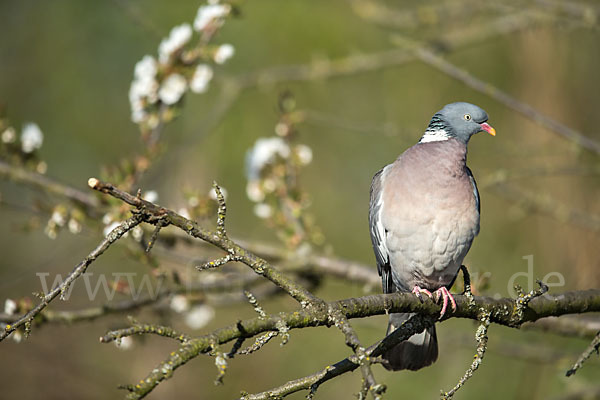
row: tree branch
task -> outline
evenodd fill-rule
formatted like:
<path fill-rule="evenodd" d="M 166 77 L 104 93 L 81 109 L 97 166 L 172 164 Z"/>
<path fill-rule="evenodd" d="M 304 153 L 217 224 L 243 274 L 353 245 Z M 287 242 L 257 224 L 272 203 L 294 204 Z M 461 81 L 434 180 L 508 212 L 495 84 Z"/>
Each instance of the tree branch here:
<path fill-rule="evenodd" d="M 37 172 L 29 171 L 21 167 L 12 165 L 0 160 L 0 176 L 11 180 L 17 183 L 35 187 L 47 193 L 53 194 L 70 200 L 78 204 L 83 206 L 89 211 L 93 210 L 99 207 L 100 203 L 96 197 L 64 184 Z"/>
<path fill-rule="evenodd" d="M 142 220 L 138 214 L 123 222 L 111 231 L 108 235 L 84 260 L 80 262 L 61 284 L 49 292 L 48 294 L 42 295 L 42 301 L 35 307 L 17 320 L 6 326 L 4 331 L 0 332 L 0 341 L 22 326 L 25 326 L 26 333 L 30 330 L 30 326 L 35 316 L 39 314 L 50 302 L 60 294 L 62 296 L 71 284 L 79 277 L 85 273 L 89 265 L 92 263 L 110 247 L 113 243 L 119 239 L 126 233 L 142 222 Z"/>
<path fill-rule="evenodd" d="M 588 347 L 582 354 L 571 368 L 566 372 L 566 376 L 568 377 L 576 373 L 578 369 L 582 367 L 584 363 L 595 351 L 598 355 L 600 347 L 600 333 L 599 331 Z"/>
<path fill-rule="evenodd" d="M 142 398 L 155 388 L 158 384 L 172 375 L 173 371 L 199 355 L 210 351 L 212 342 L 220 345 L 239 338 L 249 338 L 262 333 L 277 330 L 277 325 L 281 320 L 291 329 L 321 326 L 332 326 L 332 321 L 327 312 L 310 308 L 270 316 L 266 319 L 258 318 L 242 321 L 215 331 L 207 335 L 190 339 L 156 368 L 128 394 L 127 398 L 132 399 Z M 509 298 L 497 299 L 475 296 L 471 305 L 465 296 L 455 295 L 457 309 L 455 313 L 445 316 L 443 320 L 451 318 L 465 318 L 478 320 L 480 309 L 490 310 L 490 322 L 511 327 L 517 327 L 526 322 L 550 316 L 600 311 L 600 290 L 566 292 L 559 295 L 546 295 L 532 299 L 520 317 L 515 316 L 516 310 L 515 301 Z M 424 317 L 422 321 L 410 320 L 416 326 L 417 332 L 432 324 L 439 315 L 440 306 L 427 299 L 422 304 L 414 295 L 405 293 L 395 293 L 366 296 L 331 302 L 330 306 L 341 309 L 348 319 L 359 318 L 389 313 L 406 312 L 417 313 Z M 337 375 L 358 368 L 358 361 L 352 357 L 310 377 L 298 380 L 309 386 L 325 376 Z M 411 330 L 406 337 L 394 338 L 394 333 L 387 337 L 394 339 L 383 343 L 392 346 L 411 336 Z M 378 354 L 367 350 L 367 355 L 372 356 Z M 379 344 L 381 353 L 386 348 Z M 296 387 L 301 384 L 297 382 L 292 387 Z"/>
<path fill-rule="evenodd" d="M 258 274 L 268 279 L 284 290 L 305 307 L 311 304 L 317 304 L 321 301 L 299 284 L 294 282 L 272 266 L 265 260 L 239 246 L 226 236 L 221 235 L 217 232 L 201 227 L 195 222 L 188 219 L 175 212 L 149 202 L 121 190 L 109 183 L 104 183 L 95 178 L 89 178 L 88 185 L 93 189 L 110 195 L 138 209 L 139 213 L 146 222 L 155 223 L 156 219 L 165 219 L 168 223 L 181 229 L 189 235 L 209 243 L 223 250 L 251 268 Z"/>

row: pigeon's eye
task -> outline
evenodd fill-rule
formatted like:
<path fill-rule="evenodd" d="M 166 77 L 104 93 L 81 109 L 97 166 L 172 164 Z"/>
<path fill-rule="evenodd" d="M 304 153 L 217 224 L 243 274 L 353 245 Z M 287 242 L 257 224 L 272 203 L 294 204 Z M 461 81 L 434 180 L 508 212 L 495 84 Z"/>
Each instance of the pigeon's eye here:
<path fill-rule="evenodd" d="M 468 121 L 471 120 L 471 115 L 469 114 L 465 114 L 464 117 L 464 119 Z"/>

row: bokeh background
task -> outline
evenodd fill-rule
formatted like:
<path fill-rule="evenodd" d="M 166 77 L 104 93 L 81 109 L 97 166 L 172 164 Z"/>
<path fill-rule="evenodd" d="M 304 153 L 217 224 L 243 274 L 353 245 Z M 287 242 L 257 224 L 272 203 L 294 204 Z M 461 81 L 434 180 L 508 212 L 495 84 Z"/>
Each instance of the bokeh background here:
<path fill-rule="evenodd" d="M 256 0 L 240 4 L 241 15 L 227 22 L 216 41 L 235 45 L 235 57 L 217 72 L 208 94 L 187 96 L 180 117 L 166 127 L 162 138 L 167 150 L 141 182 L 141 187 L 158 191 L 161 204 L 176 209 L 183 204 L 182 187 L 192 187 L 207 192 L 215 179 L 228 190 L 229 232 L 239 237 L 278 243 L 272 231 L 255 215 L 245 189 L 244 154 L 259 137 L 272 136 L 278 119 L 277 98 L 289 89 L 308 118 L 299 125 L 299 141 L 313 148 L 313 161 L 302 173 L 302 185 L 312 198 L 311 208 L 333 254 L 375 267 L 368 233 L 367 214 L 370 180 L 374 173 L 419 139 L 432 114 L 451 101 L 470 101 L 486 109 L 498 136 L 475 136 L 469 145 L 469 165 L 479 183 L 482 206 L 481 232 L 465 262 L 475 277 L 487 276 L 481 293 L 507 297 L 512 275 L 529 270 L 525 256 L 533 255 L 532 274 L 515 280 L 528 290 L 536 279 L 557 271 L 565 280 L 554 292 L 600 287 L 600 180 L 600 155 L 579 146 L 494 99 L 418 60 L 397 64 L 393 62 L 359 71 L 271 83 L 259 81 L 229 99 L 223 95 L 228 79 L 294 64 L 329 69 L 328 61 L 355 55 L 376 61 L 380 52 L 397 49 L 407 37 L 442 53 L 447 60 L 559 122 L 599 142 L 600 68 L 599 3 L 554 1 L 494 2 L 461 0 L 445 2 L 296 1 Z M 28 120 L 39 124 L 45 135 L 41 155 L 48 165 L 48 175 L 84 190 L 88 178 L 140 148 L 139 132 L 130 119 L 128 92 L 135 63 L 146 54 L 156 54 L 157 45 L 174 25 L 193 20 L 199 1 L 109 0 L 90 2 L 75 0 L 3 0 L 0 4 L 0 99 L 15 127 Z M 147 338 L 125 352 L 97 340 L 107 329 L 126 325 L 125 316 L 113 316 L 90 323 L 43 326 L 22 344 L 8 340 L 0 345 L 0 385 L 2 398 L 68 398 L 99 399 L 123 397 L 116 385 L 141 379 L 175 347 L 163 338 Z M 569 380 L 563 374 L 589 341 L 492 326 L 485 362 L 456 397 L 468 399 L 551 398 L 597 384 L 600 364 L 596 358 Z M 291 341 L 283 348 L 275 341 L 256 354 L 231 360 L 223 387 L 212 385 L 217 372 L 212 358 L 198 357 L 157 388 L 148 398 L 233 399 L 242 391 L 258 392 L 311 373 L 348 355 L 348 350 L 336 329 L 314 328 L 291 332 Z M 44 218 L 13 206 L 28 204 L 43 195 L 3 180 L 0 189 L 5 206 L 0 208 L 0 300 L 23 297 L 41 288 L 35 272 L 66 273 L 93 248 L 102 236 L 100 226 L 86 227 L 80 236 L 65 232 L 52 241 L 43 234 Z M 471 362 L 475 349 L 473 322 L 454 319 L 439 325 L 440 357 L 436 364 L 419 372 L 390 373 L 375 366 L 376 378 L 388 386 L 388 397 L 433 398 L 452 387 Z M 322 385 L 316 396 L 323 399 L 349 399 L 360 387 L 359 371 Z M 93 272 L 142 271 L 123 249 L 113 248 L 91 267 Z M 254 312 L 244 303 L 217 308 L 216 319 L 196 333 L 174 317 L 173 325 L 199 335 Z M 316 294 L 330 300 L 365 294 L 362 285 L 327 280 Z M 371 344 L 383 336 L 387 322 L 384 316 L 354 322 L 363 343 Z M 294 308 L 294 303 L 281 297 L 264 301 L 267 312 Z M 58 310 L 87 305 L 81 286 L 68 302 L 54 305 Z M 43 222 L 37 230 L 22 229 L 34 216 Z M 304 392 L 289 397 L 300 400 Z"/>

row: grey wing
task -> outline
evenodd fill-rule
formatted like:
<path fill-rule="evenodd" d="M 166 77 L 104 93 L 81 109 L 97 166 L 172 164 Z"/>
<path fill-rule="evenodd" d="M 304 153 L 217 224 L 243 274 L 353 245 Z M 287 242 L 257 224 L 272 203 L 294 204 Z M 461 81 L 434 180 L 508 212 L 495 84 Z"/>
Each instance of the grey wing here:
<path fill-rule="evenodd" d="M 466 170 L 470 180 L 472 186 L 477 208 L 478 213 L 481 214 L 480 211 L 480 198 L 476 182 L 473 175 L 471 171 L 467 166 Z"/>
<path fill-rule="evenodd" d="M 372 181 L 370 192 L 369 222 L 371 239 L 376 259 L 379 274 L 382 280 L 382 285 L 384 293 L 393 293 L 395 288 L 393 282 L 388 250 L 386 244 L 386 238 L 387 232 L 381 220 L 381 209 L 383 205 L 382 194 L 382 184 L 384 177 L 385 168 L 375 174 Z"/>

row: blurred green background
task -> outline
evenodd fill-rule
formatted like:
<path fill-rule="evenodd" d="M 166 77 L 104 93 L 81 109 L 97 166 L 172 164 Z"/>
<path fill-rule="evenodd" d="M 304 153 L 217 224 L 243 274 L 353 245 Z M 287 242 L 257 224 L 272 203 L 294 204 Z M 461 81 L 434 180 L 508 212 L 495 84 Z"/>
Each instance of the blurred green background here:
<path fill-rule="evenodd" d="M 163 138 L 168 150 L 143 180 L 142 188 L 158 190 L 161 204 L 176 209 L 183 205 L 182 186 L 208 190 L 215 179 L 228 190 L 229 231 L 236 236 L 276 242 L 274 235 L 253 213 L 253 204 L 245 197 L 244 154 L 258 137 L 272 136 L 278 119 L 277 100 L 280 93 L 290 89 L 309 116 L 300 126 L 300 141 L 312 147 L 315 158 L 302 175 L 302 183 L 313 199 L 312 209 L 335 255 L 375 266 L 367 226 L 369 184 L 374 173 L 419 139 L 432 114 L 451 101 L 468 101 L 484 107 L 499 135 L 474 137 L 469 146 L 469 165 L 480 185 L 482 207 L 481 230 L 465 262 L 475 277 L 487 274 L 490 282 L 483 294 L 507 296 L 511 275 L 528 270 L 524 256 L 534 255 L 532 279 L 516 279 L 525 288 L 552 271 L 562 275 L 566 284 L 553 292 L 600 287 L 600 207 L 599 155 L 581 148 L 492 99 L 418 61 L 326 78 L 253 85 L 239 93 L 222 119 L 215 119 L 225 79 L 268 68 L 293 64 L 324 65 L 324 60 L 394 49 L 398 33 L 444 50 L 444 39 L 473 28 L 482 36 L 444 55 L 451 62 L 592 139 L 600 141 L 600 59 L 599 2 L 577 3 L 585 13 L 569 12 L 548 2 L 506 2 L 501 6 L 486 2 L 380 2 L 254 0 L 241 4 L 241 15 L 227 22 L 216 42 L 235 44 L 236 56 L 217 72 L 208 94 L 187 96 L 180 118 L 166 127 Z M 200 2 L 144 0 L 54 1 L 4 0 L 0 2 L 0 98 L 15 126 L 34 120 L 45 134 L 41 155 L 48 164 L 48 175 L 85 190 L 88 178 L 140 148 L 139 132 L 130 119 L 128 92 L 134 64 L 146 54 L 155 54 L 159 41 L 174 25 L 192 21 Z M 123 397 L 116 385 L 141 379 L 175 347 L 163 338 L 149 338 L 125 352 L 97 341 L 107 329 L 126 325 L 126 318 L 118 316 L 70 326 L 49 325 L 35 330 L 26 343 L 1 343 L 0 398 L 95 399 Z M 456 397 L 468 399 L 549 398 L 597 383 L 600 365 L 595 358 L 571 379 L 563 375 L 589 341 L 491 326 L 489 350 L 483 364 Z M 243 390 L 256 393 L 308 374 L 349 355 L 340 333 L 336 329 L 314 328 L 291 332 L 291 341 L 283 348 L 274 341 L 258 353 L 230 361 L 224 387 L 212 385 L 217 372 L 212 358 L 198 357 L 157 388 L 148 398 L 233 399 Z M 0 299 L 20 298 L 40 289 L 35 272 L 66 273 L 95 246 L 102 234 L 89 228 L 77 237 L 65 232 L 52 242 L 38 229 L 27 233 L 21 227 L 31 215 L 10 207 L 0 207 Z M 473 322 L 454 319 L 439 325 L 440 357 L 436 364 L 419 372 L 390 373 L 375 366 L 376 378 L 388 386 L 388 398 L 434 398 L 454 385 L 471 362 L 475 349 Z M 316 399 L 349 399 L 360 387 L 359 371 L 322 385 Z M 92 272 L 143 270 L 116 247 L 92 266 Z M 541 17 L 508 34 L 497 34 L 494 22 L 503 15 L 534 11 Z M 354 322 L 364 345 L 382 338 L 387 324 L 384 316 Z M 328 300 L 363 295 L 363 286 L 328 281 L 316 294 Z M 218 309 L 217 318 L 197 335 L 254 313 L 249 305 L 239 304 Z M 11 204 L 26 204 L 38 195 L 8 182 L 0 182 L 1 197 Z M 506 184 L 532 195 L 535 207 L 493 185 L 483 185 L 499 172 L 514 176 Z M 75 288 L 71 301 L 53 306 L 67 309 L 85 305 L 84 290 Z M 263 302 L 269 312 L 296 307 L 293 302 L 280 298 Z M 393 9 L 378 23 L 365 16 L 375 4 Z M 176 317 L 173 325 L 189 330 Z M 301 400 L 305 392 L 288 397 Z M 394 17 L 405 25 L 394 26 Z"/>

